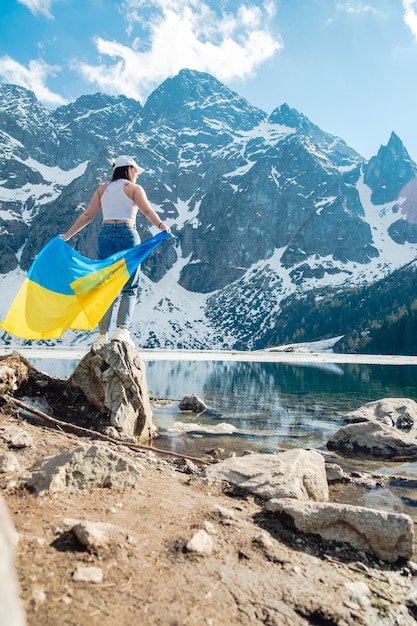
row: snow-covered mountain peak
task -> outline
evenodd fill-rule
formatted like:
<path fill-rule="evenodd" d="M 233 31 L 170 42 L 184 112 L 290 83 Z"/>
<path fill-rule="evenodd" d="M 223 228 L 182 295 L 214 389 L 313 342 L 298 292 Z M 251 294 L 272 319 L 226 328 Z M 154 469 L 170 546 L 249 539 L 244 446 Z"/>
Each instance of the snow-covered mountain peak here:
<path fill-rule="evenodd" d="M 122 96 L 90 95 L 50 112 L 42 107 L 31 92 L 15 86 L 0 86 L 0 229 L 0 279 L 3 285 L 17 285 L 40 248 L 52 237 L 65 230 L 88 204 L 96 186 L 111 175 L 111 160 L 119 153 L 131 154 L 146 169 L 139 181 L 159 215 L 170 225 L 175 236 L 152 254 L 142 267 L 144 276 L 133 326 L 139 345 L 190 348 L 264 347 L 274 341 L 280 315 L 298 315 L 298 304 L 309 294 L 369 284 L 415 258 L 417 251 L 417 217 L 413 223 L 417 169 L 396 133 L 368 162 L 340 138 L 327 133 L 286 103 L 278 106 L 269 116 L 208 74 L 183 69 L 178 75 L 163 82 L 141 107 L 139 102 Z M 98 218 L 70 242 L 85 256 L 95 257 Z M 140 213 L 137 224 L 142 240 L 156 233 Z M 13 294 L 9 291 L 0 303 L 0 314 L 4 314 Z M 84 341 L 88 337 L 72 333 L 68 341 Z"/>

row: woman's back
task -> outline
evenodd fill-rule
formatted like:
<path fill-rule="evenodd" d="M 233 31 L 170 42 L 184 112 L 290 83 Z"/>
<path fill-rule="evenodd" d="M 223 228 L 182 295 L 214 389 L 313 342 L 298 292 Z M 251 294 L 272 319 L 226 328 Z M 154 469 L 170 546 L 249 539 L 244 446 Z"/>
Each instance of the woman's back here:
<path fill-rule="evenodd" d="M 125 186 L 131 184 L 125 179 L 118 179 L 107 184 L 104 192 L 101 197 L 101 206 L 103 218 L 103 221 L 112 220 L 116 220 L 131 221 L 135 224 L 137 211 L 137 207 L 134 201 L 128 197 L 125 191 Z"/>

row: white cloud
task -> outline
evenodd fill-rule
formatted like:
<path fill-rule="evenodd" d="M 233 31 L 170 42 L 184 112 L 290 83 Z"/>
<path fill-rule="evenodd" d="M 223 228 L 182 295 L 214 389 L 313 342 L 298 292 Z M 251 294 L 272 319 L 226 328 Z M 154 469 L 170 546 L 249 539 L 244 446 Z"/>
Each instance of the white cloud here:
<path fill-rule="evenodd" d="M 51 4 L 53 0 L 18 0 L 18 2 L 22 4 L 28 8 L 32 13 L 36 15 L 38 13 L 42 14 L 49 18 L 53 18 L 53 17 L 50 11 Z"/>
<path fill-rule="evenodd" d="M 363 3 L 361 0 L 350 0 L 347 2 L 340 2 L 336 4 L 336 15 L 326 20 L 326 25 L 329 26 L 335 23 L 338 17 L 340 17 L 343 13 L 351 16 L 359 16 L 369 14 L 378 15 L 382 12 L 371 5 Z"/>
<path fill-rule="evenodd" d="M 410 29 L 417 41 L 417 4 L 416 0 L 403 0 L 402 4 L 404 8 L 404 20 L 407 25 Z"/>
<path fill-rule="evenodd" d="M 34 92 L 37 98 L 43 103 L 48 106 L 58 106 L 66 103 L 65 99 L 49 90 L 45 85 L 47 79 L 49 75 L 55 75 L 60 68 L 56 66 L 47 65 L 43 60 L 31 60 L 27 68 L 7 55 L 0 58 L 0 76 L 5 82 L 21 86 Z"/>
<path fill-rule="evenodd" d="M 72 64 L 88 81 L 107 93 L 124 94 L 142 101 L 159 82 L 185 68 L 208 72 L 225 82 L 252 76 L 259 64 L 271 57 L 282 45 L 280 38 L 271 34 L 271 20 L 274 14 L 275 2 L 268 0 L 263 4 L 243 4 L 231 11 L 212 8 L 204 0 L 126 0 L 123 6 L 128 24 L 127 33 L 133 35 L 140 31 L 130 48 L 118 42 L 96 37 L 95 41 L 99 54 L 110 58 L 96 65 L 76 61 Z"/>
<path fill-rule="evenodd" d="M 339 3 L 336 8 L 341 11 L 352 14 L 371 13 L 377 14 L 379 12 L 375 8 L 370 5 L 359 2 L 351 2 Z"/>

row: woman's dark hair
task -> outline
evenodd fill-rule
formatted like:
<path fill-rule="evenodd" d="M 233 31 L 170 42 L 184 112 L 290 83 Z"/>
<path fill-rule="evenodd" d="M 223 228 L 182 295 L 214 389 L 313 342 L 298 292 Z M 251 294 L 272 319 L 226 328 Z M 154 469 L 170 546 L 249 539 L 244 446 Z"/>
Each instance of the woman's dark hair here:
<path fill-rule="evenodd" d="M 129 173 L 129 168 L 132 166 L 122 166 L 114 169 L 113 174 L 111 181 L 115 181 L 119 179 L 123 179 L 130 180 Z"/>

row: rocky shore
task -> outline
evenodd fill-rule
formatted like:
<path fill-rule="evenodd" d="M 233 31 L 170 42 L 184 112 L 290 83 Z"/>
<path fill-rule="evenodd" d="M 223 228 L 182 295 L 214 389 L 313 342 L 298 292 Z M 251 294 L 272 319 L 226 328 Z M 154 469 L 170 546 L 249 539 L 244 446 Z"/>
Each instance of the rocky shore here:
<path fill-rule="evenodd" d="M 6 375 L 0 383 L 4 385 L 0 419 L 1 552 L 0 619 L 1 626 L 79 624 L 119 626 L 132 623 L 174 625 L 272 624 L 277 625 L 415 625 L 417 605 L 414 529 L 409 516 L 342 505 L 334 501 L 335 487 L 352 478 L 316 451 L 293 450 L 271 455 L 250 454 L 221 460 L 176 458 L 133 444 L 127 435 L 117 440 L 99 438 L 107 427 L 96 419 L 97 434 L 67 429 L 15 405 Z M 68 423 L 83 428 L 92 420 L 92 409 L 79 401 L 71 414 L 74 397 L 63 393 L 62 382 L 31 371 L 23 359 L 15 369 L 21 377 L 18 384 L 35 393 L 66 413 Z"/>

